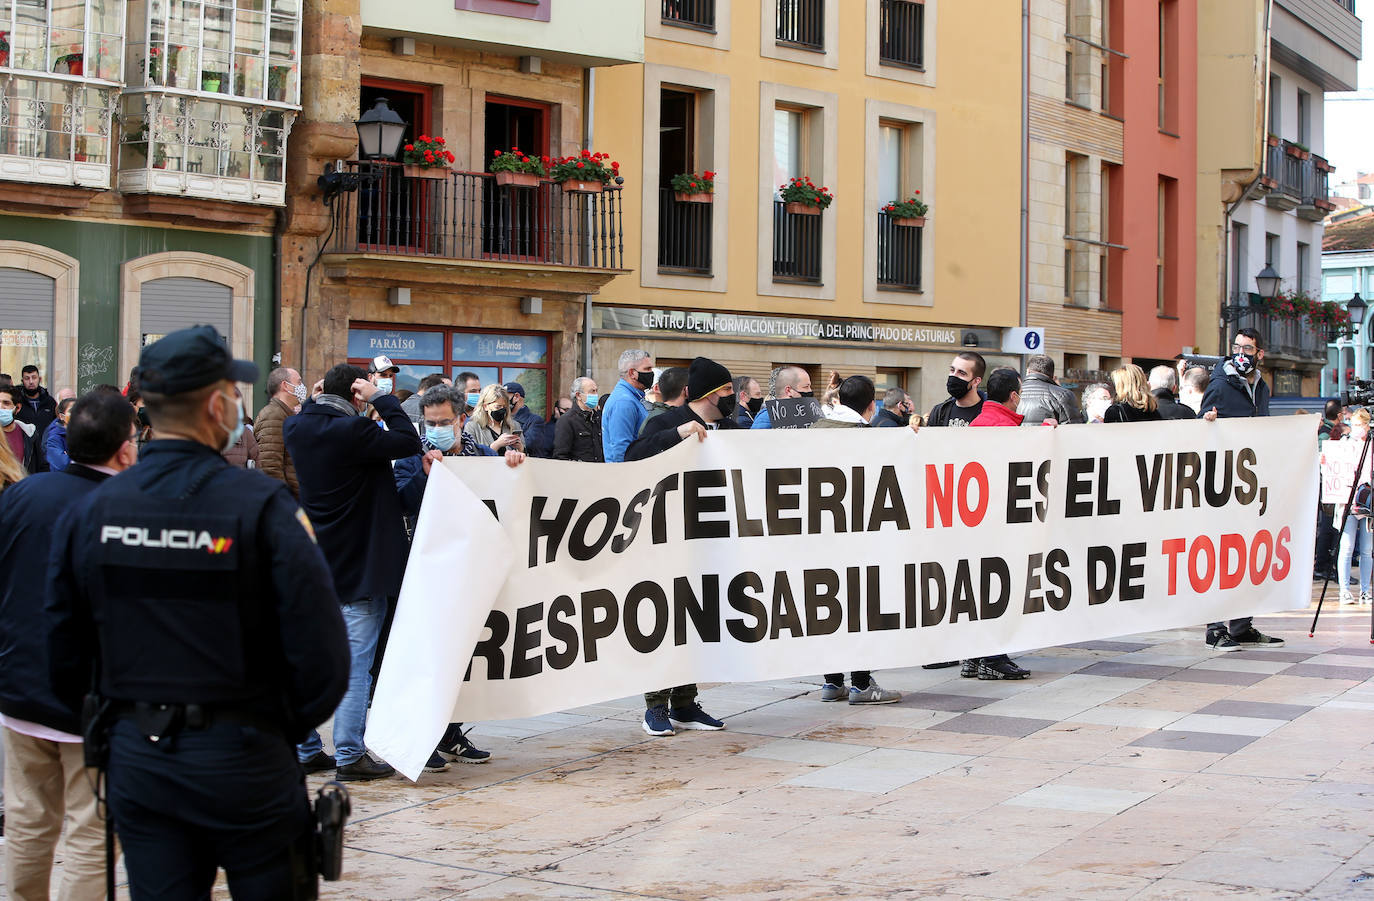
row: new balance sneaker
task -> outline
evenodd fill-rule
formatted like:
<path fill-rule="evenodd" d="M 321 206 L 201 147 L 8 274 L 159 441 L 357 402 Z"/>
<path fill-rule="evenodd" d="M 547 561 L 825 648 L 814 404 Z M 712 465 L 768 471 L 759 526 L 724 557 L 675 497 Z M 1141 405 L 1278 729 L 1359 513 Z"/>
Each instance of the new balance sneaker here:
<path fill-rule="evenodd" d="M 1240 635 L 1233 637 L 1233 642 L 1242 647 L 1264 647 L 1271 648 L 1285 646 L 1285 640 L 1263 634 L 1253 627 Z"/>
<path fill-rule="evenodd" d="M 336 770 L 336 777 L 340 782 L 359 781 L 368 781 L 388 777 L 395 773 L 394 768 L 384 762 L 374 760 L 365 752 L 359 759 L 350 763 L 339 765 Z"/>
<path fill-rule="evenodd" d="M 849 697 L 849 692 L 842 683 L 838 685 L 828 682 L 821 688 L 820 700 L 824 702 L 834 702 L 844 700 Z"/>
<path fill-rule="evenodd" d="M 431 753 L 430 757 L 423 768 L 423 772 L 428 773 L 438 773 L 447 772 L 450 768 L 450 763 L 437 751 Z"/>
<path fill-rule="evenodd" d="M 863 690 L 856 687 L 851 687 L 848 693 L 848 701 L 849 705 L 872 704 L 885 704 L 900 701 L 902 695 L 899 691 L 882 689 L 875 681 L 870 680 L 869 686 Z"/>
<path fill-rule="evenodd" d="M 960 661 L 960 678 L 976 678 L 978 673 L 980 658 L 971 658 Z"/>
<path fill-rule="evenodd" d="M 307 775 L 335 769 L 336 765 L 335 758 L 322 750 L 317 752 L 309 759 L 301 762 L 301 765 Z"/>
<path fill-rule="evenodd" d="M 1339 603 L 1342 605 L 1354 605 L 1358 603 L 1356 596 L 1352 592 L 1345 588 L 1341 588 L 1339 595 Z"/>
<path fill-rule="evenodd" d="M 976 677 L 981 680 L 1018 680 L 1027 678 L 1031 673 L 1013 663 L 1005 654 L 992 657 L 984 658 L 980 661 Z"/>
<path fill-rule="evenodd" d="M 715 731 L 725 729 L 725 723 L 706 714 L 699 704 L 694 704 L 688 707 L 668 710 L 668 714 L 672 722 L 680 728 L 691 730 L 700 730 Z"/>
<path fill-rule="evenodd" d="M 673 726 L 669 719 L 667 707 L 662 705 L 646 709 L 642 724 L 643 731 L 652 736 L 670 736 L 675 734 Z"/>
<path fill-rule="evenodd" d="M 1233 639 L 1225 632 L 1214 632 L 1210 630 L 1206 633 L 1205 642 L 1208 646 L 1217 651 L 1228 652 L 1241 650 L 1241 645 Z"/>
<path fill-rule="evenodd" d="M 471 743 L 460 724 L 451 724 L 436 747 L 436 752 L 445 759 L 455 762 L 471 764 L 485 764 L 492 758 L 490 752 L 478 749 Z"/>

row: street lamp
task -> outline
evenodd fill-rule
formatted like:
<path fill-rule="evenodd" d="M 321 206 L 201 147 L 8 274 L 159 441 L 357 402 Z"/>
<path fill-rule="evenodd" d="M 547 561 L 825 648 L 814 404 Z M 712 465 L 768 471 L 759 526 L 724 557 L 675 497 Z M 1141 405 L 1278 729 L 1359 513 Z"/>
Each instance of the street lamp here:
<path fill-rule="evenodd" d="M 378 97 L 372 108 L 363 113 L 355 123 L 359 144 L 359 159 L 395 159 L 408 124 L 402 117 L 389 107 L 386 97 Z M 324 174 L 318 178 L 317 183 L 323 194 L 323 198 L 327 203 L 340 193 L 358 190 L 360 174 L 337 171 L 334 164 L 326 164 Z"/>
<path fill-rule="evenodd" d="M 1267 301 L 1273 300 L 1278 294 L 1281 281 L 1279 274 L 1273 269 L 1272 265 L 1267 263 L 1265 267 L 1256 275 L 1255 279 L 1260 297 Z"/>
<path fill-rule="evenodd" d="M 1364 319 L 1367 309 L 1367 304 L 1360 296 L 1357 291 L 1348 302 L 1346 306 L 1350 319 L 1350 323 L 1352 327 L 1352 337 L 1358 334 L 1359 327 Z"/>

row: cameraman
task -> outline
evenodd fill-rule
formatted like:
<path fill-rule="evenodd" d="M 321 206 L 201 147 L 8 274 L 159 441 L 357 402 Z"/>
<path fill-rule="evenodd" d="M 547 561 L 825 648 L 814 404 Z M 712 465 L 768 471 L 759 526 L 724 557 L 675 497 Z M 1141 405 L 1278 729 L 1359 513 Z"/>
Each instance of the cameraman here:
<path fill-rule="evenodd" d="M 1270 390 L 1260 371 L 1264 353 L 1261 334 L 1254 328 L 1245 328 L 1238 331 L 1231 348 L 1231 355 L 1216 364 L 1203 397 L 1199 417 L 1210 421 L 1220 417 L 1252 417 L 1269 415 Z M 1252 616 L 1209 624 L 1205 636 L 1206 645 L 1218 651 L 1233 651 L 1248 647 L 1272 648 L 1284 646 L 1284 640 L 1262 634 L 1252 626 Z"/>

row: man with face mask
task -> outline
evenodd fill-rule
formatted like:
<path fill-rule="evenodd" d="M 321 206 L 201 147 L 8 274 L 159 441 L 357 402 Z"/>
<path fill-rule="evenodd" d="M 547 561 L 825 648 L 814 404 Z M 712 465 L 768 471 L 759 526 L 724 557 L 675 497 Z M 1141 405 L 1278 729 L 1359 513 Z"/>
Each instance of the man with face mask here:
<path fill-rule="evenodd" d="M 757 380 L 749 376 L 738 376 L 732 381 L 736 397 L 736 409 L 735 418 L 737 425 L 743 428 L 750 428 L 754 420 L 762 410 L 764 401 L 764 393 Z"/>
<path fill-rule="evenodd" d="M 622 352 L 618 364 L 619 380 L 610 394 L 602 403 L 602 429 L 604 458 L 606 462 L 621 462 L 626 459 L 626 450 L 639 434 L 641 425 L 648 414 L 643 404 L 646 392 L 654 383 L 653 358 L 646 350 L 632 349 Z"/>
<path fill-rule="evenodd" d="M 299 496 L 299 487 L 293 459 L 285 447 L 283 436 L 283 426 L 286 420 L 297 413 L 309 395 L 299 371 L 281 366 L 269 373 L 266 386 L 268 401 L 257 414 L 255 421 L 255 432 L 258 444 L 258 468 L 265 474 L 285 483 L 294 496 Z"/>
<path fill-rule="evenodd" d="M 1113 400 L 1111 387 L 1104 383 L 1092 383 L 1083 390 L 1083 409 L 1085 413 L 1087 422 L 1091 424 L 1099 424 L 1104 422 L 1105 415 Z"/>
<path fill-rule="evenodd" d="M 729 370 L 715 361 L 697 356 L 688 367 L 688 403 L 650 419 L 642 436 L 630 445 L 626 455 L 626 461 L 644 459 L 663 452 L 692 437 L 703 441 L 710 430 L 738 428 L 732 417 L 736 407 L 736 399 Z M 724 728 L 723 722 L 707 714 L 697 702 L 697 685 L 686 684 L 645 694 L 646 711 L 641 725 L 646 733 L 653 736 L 675 735 L 675 728 L 691 730 L 719 730 Z"/>
<path fill-rule="evenodd" d="M 770 397 L 779 400 L 814 397 L 810 375 L 802 367 L 792 366 L 783 366 L 774 370 L 770 380 L 771 388 Z M 771 416 L 766 406 L 762 406 L 749 426 L 752 429 L 772 429 Z"/>
<path fill-rule="evenodd" d="M 368 756 L 362 739 L 371 684 L 371 670 L 390 602 L 399 594 L 408 551 L 401 504 L 393 477 L 392 462 L 422 453 L 420 438 L 394 395 L 385 394 L 356 367 L 338 363 L 324 376 L 323 393 L 306 401 L 300 412 L 283 423 L 285 447 L 296 462 L 301 504 L 315 526 L 321 550 L 329 564 L 349 637 L 351 657 L 348 691 L 334 715 L 335 758 L 324 753 L 318 734 L 312 732 L 297 752 L 308 773 L 336 767 L 340 781 L 373 779 L 391 775 L 393 768 Z M 382 429 L 358 414 L 370 402 L 388 428 Z"/>
<path fill-rule="evenodd" d="M 100 696 L 109 703 L 107 803 L 123 850 L 133 898 L 208 898 L 220 867 L 234 897 L 297 898 L 316 835 L 303 780 L 292 746 L 329 715 L 348 684 L 348 643 L 329 571 L 306 518 L 282 483 L 231 466 L 219 455 L 236 441 L 244 419 L 234 382 L 256 382 L 257 366 L 231 357 L 214 327 L 200 326 L 172 333 L 142 350 L 138 381 L 155 433 L 137 465 L 104 482 L 57 527 L 51 556 L 53 577 L 46 606 L 50 673 L 58 698 L 75 710 L 97 675 Z"/>
<path fill-rule="evenodd" d="M 588 462 L 605 462 L 600 421 L 596 414 L 596 408 L 600 399 L 596 382 L 587 376 L 573 379 L 570 390 L 570 397 L 574 405 L 572 409 L 557 421 L 552 455 L 554 459 Z"/>
<path fill-rule="evenodd" d="M 883 407 L 877 413 L 872 422 L 873 427 L 908 427 L 910 423 L 910 417 L 914 410 L 914 404 L 907 393 L 899 388 L 889 388 L 883 398 Z"/>
<path fill-rule="evenodd" d="M 972 351 L 965 351 L 956 355 L 951 362 L 946 387 L 949 398 L 935 405 L 928 420 L 929 426 L 967 427 L 982 411 L 984 396 L 980 389 L 986 369 L 986 361 L 982 355 Z"/>
<path fill-rule="evenodd" d="M 376 393 L 380 395 L 395 395 L 395 377 L 399 372 L 399 368 L 386 355 L 379 355 L 370 360 L 367 377 L 376 387 Z"/>

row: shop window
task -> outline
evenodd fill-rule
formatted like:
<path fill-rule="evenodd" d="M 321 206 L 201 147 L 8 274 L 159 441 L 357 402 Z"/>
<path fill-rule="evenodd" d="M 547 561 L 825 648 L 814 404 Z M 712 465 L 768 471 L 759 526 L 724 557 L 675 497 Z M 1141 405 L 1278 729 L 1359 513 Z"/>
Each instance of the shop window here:
<path fill-rule="evenodd" d="M 0 372 L 9 373 L 17 383 L 23 365 L 37 365 L 51 385 L 53 335 L 56 299 L 56 284 L 54 279 L 25 269 L 0 268 L 0 346 Z"/>

